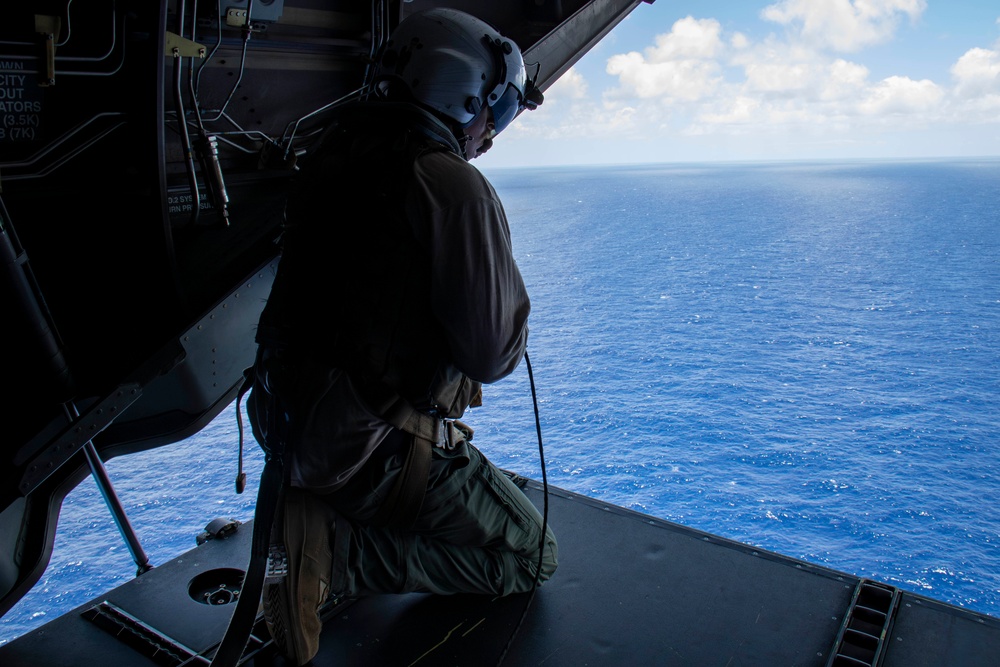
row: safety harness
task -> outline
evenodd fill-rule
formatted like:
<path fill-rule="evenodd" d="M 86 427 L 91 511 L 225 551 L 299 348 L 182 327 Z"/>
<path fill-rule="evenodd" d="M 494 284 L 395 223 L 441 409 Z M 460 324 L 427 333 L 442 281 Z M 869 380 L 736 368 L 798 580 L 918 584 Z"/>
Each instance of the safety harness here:
<path fill-rule="evenodd" d="M 376 525 L 408 529 L 412 526 L 421 508 L 427 485 L 432 447 L 437 446 L 451 451 L 462 441 L 471 441 L 474 431 L 459 420 L 441 419 L 415 409 L 404 399 L 394 392 L 389 394 L 381 405 L 369 405 L 388 423 L 413 436 L 409 450 L 401 471 L 389 493 L 371 521 Z"/>
<path fill-rule="evenodd" d="M 236 400 L 240 455 L 237 489 L 240 493 L 245 475 L 242 470 L 243 429 L 241 411 L 242 400 L 249 390 L 265 392 L 267 405 L 265 418 L 268 422 L 265 440 L 261 445 L 265 453 L 265 463 L 258 490 L 250 557 L 240 596 L 224 638 L 212 662 L 212 667 L 231 667 L 237 664 L 244 650 L 255 622 L 263 587 L 267 580 L 286 576 L 288 571 L 286 551 L 283 543 L 282 500 L 288 484 L 287 461 L 288 430 L 279 398 L 268 386 L 259 351 L 255 364 L 244 371 L 244 379 Z M 473 430 L 458 420 L 445 420 L 417 410 L 398 394 L 386 388 L 381 403 L 369 406 L 389 424 L 413 436 L 402 469 L 389 493 L 372 519 L 374 525 L 406 529 L 412 526 L 421 508 L 426 490 L 432 450 L 436 446 L 450 450 L 473 437 Z"/>

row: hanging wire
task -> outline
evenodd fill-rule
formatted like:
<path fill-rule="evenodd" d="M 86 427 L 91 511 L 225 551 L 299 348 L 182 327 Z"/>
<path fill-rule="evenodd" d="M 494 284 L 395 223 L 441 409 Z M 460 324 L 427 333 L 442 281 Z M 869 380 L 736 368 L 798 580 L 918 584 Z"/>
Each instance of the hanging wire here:
<path fill-rule="evenodd" d="M 531 590 L 520 618 L 512 633 L 497 662 L 498 667 L 504 660 L 527 615 L 537 589 L 542 568 L 547 528 L 549 497 L 546 471 L 537 397 L 530 360 L 526 350 L 524 356 L 530 384 L 539 452 L 539 456 L 543 487 L 543 519 L 539 544 L 539 559 Z"/>

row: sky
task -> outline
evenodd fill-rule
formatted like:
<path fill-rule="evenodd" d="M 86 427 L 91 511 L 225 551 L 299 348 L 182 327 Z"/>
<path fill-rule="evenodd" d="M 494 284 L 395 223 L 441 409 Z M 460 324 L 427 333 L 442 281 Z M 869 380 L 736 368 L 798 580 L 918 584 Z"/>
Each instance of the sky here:
<path fill-rule="evenodd" d="M 659 0 L 642 4 L 545 92 L 545 102 L 535 111 L 523 112 L 476 163 L 480 168 L 677 162 L 1000 156 L 1000 2 L 992 0 Z"/>

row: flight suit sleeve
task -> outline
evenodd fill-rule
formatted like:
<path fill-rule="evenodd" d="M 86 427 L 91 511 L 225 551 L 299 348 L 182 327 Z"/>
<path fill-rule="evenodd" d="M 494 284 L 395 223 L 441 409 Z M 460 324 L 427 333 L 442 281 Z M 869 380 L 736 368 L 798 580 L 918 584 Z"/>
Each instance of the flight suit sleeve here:
<path fill-rule="evenodd" d="M 509 227 L 502 205 L 492 187 L 476 168 L 449 154 L 432 155 L 430 169 L 417 168 L 424 213 L 428 223 L 426 239 L 431 256 L 431 300 L 435 315 L 446 333 L 454 365 L 470 378 L 483 383 L 495 382 L 511 373 L 524 355 L 527 340 L 530 303 L 522 277 L 513 256 Z"/>

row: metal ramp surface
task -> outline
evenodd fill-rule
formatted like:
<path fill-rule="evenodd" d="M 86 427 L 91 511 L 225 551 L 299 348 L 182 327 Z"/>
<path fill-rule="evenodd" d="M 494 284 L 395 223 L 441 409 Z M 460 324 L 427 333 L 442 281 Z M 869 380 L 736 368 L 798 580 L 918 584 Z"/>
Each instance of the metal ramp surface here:
<path fill-rule="evenodd" d="M 413 594 L 345 601 L 327 610 L 317 666 L 495 665 L 542 665 L 552 667 L 594 665 L 842 666 L 875 665 L 910 667 L 952 665 L 993 667 L 1000 652 L 1000 619 L 979 614 L 650 517 L 550 487 L 549 518 L 560 542 L 560 567 L 553 579 L 538 589 L 521 624 L 529 594 L 500 599 L 466 595 L 447 597 Z M 5 667 L 93 667 L 96 663 L 129 666 L 207 664 L 236 605 L 197 603 L 188 590 L 216 576 L 222 582 L 245 566 L 252 529 L 248 521 L 230 538 L 211 541 L 0 648 L 0 663 Z M 259 621 L 243 664 L 283 666 Z M 893 600 L 888 622 L 880 627 L 864 598 L 869 584 L 879 598 L 884 588 Z M 526 489 L 541 508 L 541 486 L 532 480 Z M 225 603 L 226 589 L 214 599 Z M 845 634 L 854 639 L 841 646 Z"/>

